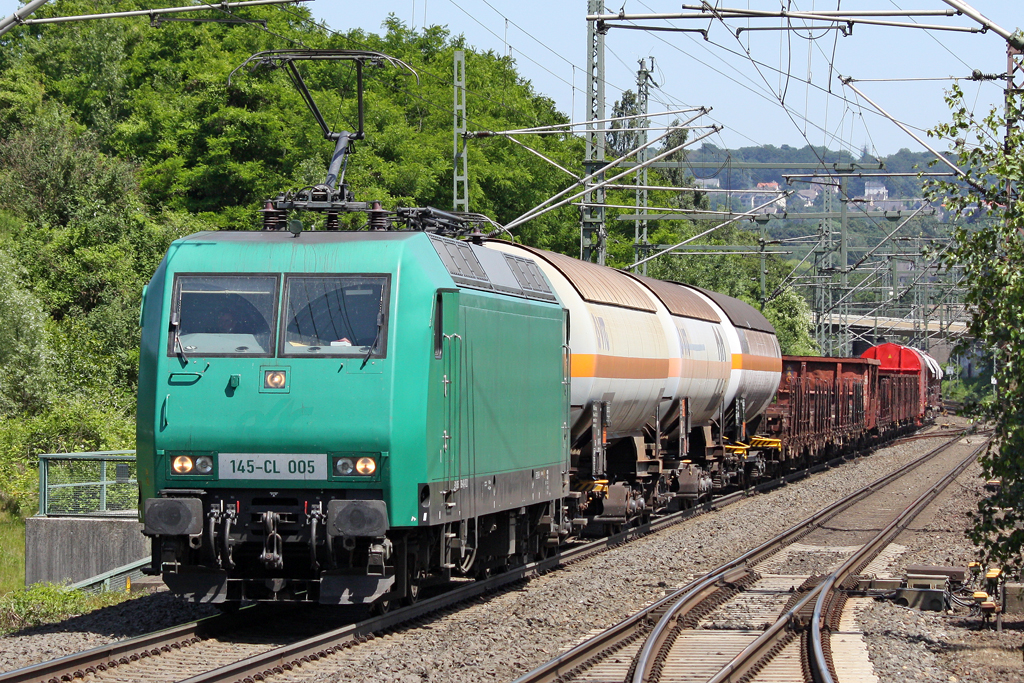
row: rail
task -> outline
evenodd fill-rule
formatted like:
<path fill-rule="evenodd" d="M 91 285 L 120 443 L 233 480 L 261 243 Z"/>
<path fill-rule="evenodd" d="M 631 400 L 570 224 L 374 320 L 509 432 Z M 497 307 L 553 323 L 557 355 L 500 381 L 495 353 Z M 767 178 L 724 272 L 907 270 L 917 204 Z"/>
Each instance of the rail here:
<path fill-rule="evenodd" d="M 794 542 L 815 527 L 854 503 L 868 496 L 876 489 L 898 478 L 955 443 L 962 436 L 963 432 L 923 457 L 881 477 L 865 487 L 817 512 L 770 540 L 710 572 L 619 623 L 610 629 L 518 678 L 514 683 L 533 683 L 557 681 L 580 674 L 604 659 L 606 652 L 616 651 L 627 643 L 641 638 L 645 640 L 633 662 L 626 680 L 634 682 L 650 680 L 652 669 L 659 667 L 662 647 L 673 628 L 703 599 L 721 587 L 740 586 L 751 579 L 750 567 L 787 544 Z M 784 620 L 768 636 L 749 648 L 747 654 L 755 654 L 752 650 L 770 650 L 774 645 L 771 638 L 785 635 L 789 623 Z M 734 680 L 743 673 L 739 661 L 734 661 L 727 671 L 721 671 L 719 680 Z M 797 609 L 793 609 L 789 617 L 795 617 Z"/>
<path fill-rule="evenodd" d="M 894 520 L 882 530 L 867 544 L 827 577 L 819 586 L 814 605 L 811 627 L 809 654 L 811 672 L 815 683 L 835 683 L 834 670 L 831 657 L 826 655 L 823 643 L 825 639 L 822 629 L 827 604 L 830 597 L 845 580 L 877 554 L 884 546 L 888 544 L 950 484 L 970 465 L 987 446 L 985 440 L 966 458 L 914 501 Z"/>
<path fill-rule="evenodd" d="M 794 635 L 793 625 L 799 623 L 801 614 L 810 603 L 816 605 L 812 623 L 820 617 L 820 609 L 833 584 L 840 583 L 851 573 L 853 568 L 867 562 L 865 558 L 874 555 L 917 515 L 946 485 L 962 472 L 977 455 L 983 444 L 956 468 L 910 506 L 827 579 L 796 603 L 760 636 L 748 645 L 717 674 L 708 683 L 722 683 L 753 673 L 758 664 L 777 650 Z M 682 597 L 659 619 L 638 658 L 632 683 L 640 683 L 652 679 L 652 669 L 658 663 L 656 658 L 670 626 L 678 619 L 681 612 L 695 602 L 693 592 L 726 579 L 726 571 L 744 567 L 773 552 L 781 545 L 798 538 L 806 530 L 825 521 L 839 512 L 929 460 L 955 443 L 958 437 L 934 449 L 924 456 L 884 476 L 849 496 L 816 513 L 782 534 L 718 569 L 696 587 L 692 584 L 678 592 Z M 815 674 L 826 668 L 820 646 L 820 633 L 816 633 L 818 640 L 811 664 L 816 667 Z M 833 683 L 831 678 L 815 678 L 819 682 Z"/>
<path fill-rule="evenodd" d="M 266 652 L 192 677 L 185 683 L 206 683 L 255 680 L 297 664 L 305 657 L 314 658 L 335 652 L 376 633 L 449 608 L 454 605 L 485 594 L 505 589 L 512 584 L 581 560 L 630 540 L 668 527 L 702 513 L 719 509 L 755 493 L 770 490 L 847 460 L 850 456 L 839 456 L 826 463 L 820 463 L 806 470 L 704 502 L 696 507 L 654 519 L 647 523 L 604 539 L 563 549 L 554 557 L 519 567 L 507 573 L 468 584 L 446 593 L 391 613 L 320 634 L 306 640 Z M 149 634 L 0 675 L 0 683 L 23 683 L 46 682 L 79 671 L 85 672 L 127 664 L 141 656 L 150 656 L 178 649 L 183 644 L 230 630 L 232 621 L 217 617 L 175 628 L 156 634 Z M 260 605 L 241 610 L 236 616 L 243 622 L 253 620 Z M 625 621 L 644 621 L 646 613 Z M 670 598 L 657 603 L 664 606 Z"/>

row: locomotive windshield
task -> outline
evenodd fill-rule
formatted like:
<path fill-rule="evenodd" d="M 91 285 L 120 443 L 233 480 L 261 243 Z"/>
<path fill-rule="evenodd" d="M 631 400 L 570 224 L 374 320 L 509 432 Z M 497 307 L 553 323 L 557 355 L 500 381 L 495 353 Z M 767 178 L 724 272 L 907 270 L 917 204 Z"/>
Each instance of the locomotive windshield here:
<path fill-rule="evenodd" d="M 286 281 L 285 305 L 283 313 L 284 324 L 281 355 L 365 355 L 384 356 L 386 335 L 388 278 L 384 276 L 289 276 Z"/>
<path fill-rule="evenodd" d="M 278 278 L 270 275 L 181 275 L 176 282 L 174 315 L 171 324 L 176 323 L 171 332 L 169 355 L 177 353 L 208 355 L 270 355 L 273 345 L 274 320 Z"/>

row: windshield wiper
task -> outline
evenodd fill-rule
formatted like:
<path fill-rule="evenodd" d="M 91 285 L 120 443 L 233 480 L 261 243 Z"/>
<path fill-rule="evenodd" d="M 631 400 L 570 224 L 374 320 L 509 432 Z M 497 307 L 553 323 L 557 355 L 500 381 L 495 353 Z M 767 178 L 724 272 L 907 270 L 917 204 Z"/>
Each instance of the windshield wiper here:
<path fill-rule="evenodd" d="M 180 311 L 181 301 L 180 294 L 171 313 L 171 324 L 174 329 L 174 343 L 173 347 L 179 356 L 183 365 L 187 365 L 189 360 L 185 353 L 183 346 L 180 341 L 179 335 L 180 327 Z"/>
<path fill-rule="evenodd" d="M 383 325 L 383 316 L 382 311 L 379 311 L 377 318 L 377 330 L 375 338 L 373 342 L 370 346 L 366 354 L 360 367 L 360 371 L 363 369 L 369 360 L 378 343 Z"/>
<path fill-rule="evenodd" d="M 187 365 L 189 360 L 185 353 L 183 346 L 180 341 L 178 333 L 177 326 L 175 328 L 174 345 L 177 350 L 177 353 L 180 357 L 183 365 Z"/>

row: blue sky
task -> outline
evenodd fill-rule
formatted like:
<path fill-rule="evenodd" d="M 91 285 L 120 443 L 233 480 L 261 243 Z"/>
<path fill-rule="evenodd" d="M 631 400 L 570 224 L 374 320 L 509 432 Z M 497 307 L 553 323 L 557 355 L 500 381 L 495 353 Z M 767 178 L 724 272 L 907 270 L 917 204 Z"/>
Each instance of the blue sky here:
<path fill-rule="evenodd" d="M 858 25 L 848 37 L 836 36 L 836 32 L 818 32 L 809 40 L 806 32 L 765 31 L 734 36 L 722 23 L 711 23 L 708 42 L 698 34 L 613 30 L 607 35 L 607 97 L 609 110 L 623 89 L 635 88 L 637 60 L 654 57 L 656 87 L 651 90 L 651 112 L 701 105 L 714 107 L 705 123 L 720 123 L 726 130 L 710 139 L 718 145 L 737 146 L 764 144 L 802 146 L 808 143 L 858 151 L 865 146 L 883 155 L 905 148 L 924 151 L 914 140 L 839 83 L 838 74 L 864 81 L 855 86 L 896 118 L 923 130 L 949 118 L 943 95 L 951 80 L 905 80 L 968 77 L 974 68 L 990 74 L 1006 72 L 1005 42 L 994 33 L 970 34 Z M 443 25 L 475 47 L 513 56 L 520 70 L 537 91 L 554 99 L 558 107 L 578 121 L 584 117 L 587 0 L 501 2 L 497 0 L 414 0 L 378 1 L 316 0 L 307 4 L 314 16 L 340 32 L 355 27 L 376 32 L 391 12 L 409 26 Z M 1012 30 L 1023 23 L 1020 0 L 966 0 L 999 26 Z M 842 0 L 840 7 L 847 10 L 947 9 L 942 0 Z M 981 112 L 1002 101 L 1002 83 L 961 81 L 971 103 Z M 675 0 L 610 0 L 607 7 L 616 12 L 622 5 L 627 13 L 678 12 L 681 4 Z M 781 0 L 718 0 L 718 6 L 778 10 Z M 793 10 L 836 9 L 837 0 L 785 0 Z M 977 25 L 966 17 L 917 19 L 922 23 L 967 27 Z M 0 0 L 0 14 L 6 16 L 22 3 L 16 0 Z M 152 1 L 151 7 L 170 7 L 189 2 Z M 695 27 L 699 24 L 674 21 L 670 25 Z M 731 29 L 747 22 L 731 21 Z M 644 22 L 668 27 L 669 22 Z M 778 101 L 784 92 L 785 109 Z"/>

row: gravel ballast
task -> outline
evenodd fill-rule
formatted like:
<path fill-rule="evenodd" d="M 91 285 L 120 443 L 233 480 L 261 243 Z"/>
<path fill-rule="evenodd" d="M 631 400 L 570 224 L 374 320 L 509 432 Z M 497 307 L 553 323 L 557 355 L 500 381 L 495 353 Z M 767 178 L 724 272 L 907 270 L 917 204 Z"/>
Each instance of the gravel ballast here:
<path fill-rule="evenodd" d="M 692 579 L 759 544 L 836 499 L 862 487 L 941 443 L 939 439 L 924 439 L 889 447 L 768 493 L 755 496 L 530 581 L 513 590 L 439 617 L 419 628 L 388 635 L 270 680 L 443 682 L 510 681 Z M 981 628 L 980 620 L 957 614 L 921 613 L 880 602 L 861 615 L 873 663 L 881 681 L 1021 681 L 1021 633 L 1010 619 L 1003 634 Z M 209 614 L 210 608 L 185 606 L 164 593 L 145 597 L 56 625 L 0 638 L 0 671 L 16 668 Z M 897 541 L 908 548 L 898 563 L 964 566 L 976 556 L 964 533 L 983 487 L 978 466 L 974 465 L 937 502 L 939 512 L 923 520 Z"/>

